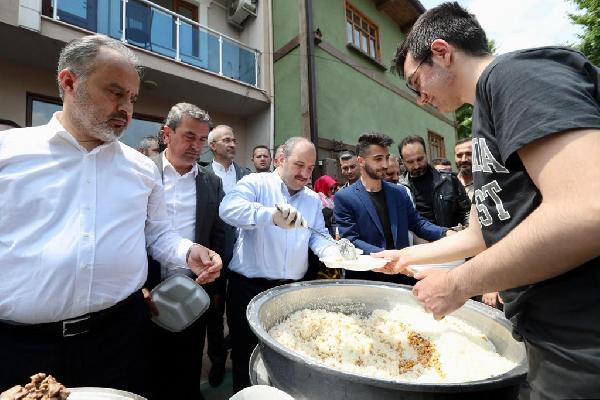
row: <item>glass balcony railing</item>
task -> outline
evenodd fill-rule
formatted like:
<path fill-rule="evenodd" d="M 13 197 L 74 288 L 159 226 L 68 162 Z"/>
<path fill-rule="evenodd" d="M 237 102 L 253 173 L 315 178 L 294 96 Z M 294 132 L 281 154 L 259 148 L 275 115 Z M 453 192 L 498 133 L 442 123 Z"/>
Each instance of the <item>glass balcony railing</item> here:
<path fill-rule="evenodd" d="M 188 64 L 258 87 L 258 66 L 260 53 L 231 38 L 222 35 L 187 18 L 146 0 L 53 0 L 53 18 L 60 21 L 110 36 L 116 39 L 170 58 Z"/>

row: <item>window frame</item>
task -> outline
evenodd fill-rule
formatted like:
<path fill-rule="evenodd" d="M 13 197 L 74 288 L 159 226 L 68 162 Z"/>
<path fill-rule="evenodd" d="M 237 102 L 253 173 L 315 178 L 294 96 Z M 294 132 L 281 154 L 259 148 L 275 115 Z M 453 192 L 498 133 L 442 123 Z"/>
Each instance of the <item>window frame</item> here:
<path fill-rule="evenodd" d="M 445 138 L 441 135 L 432 131 L 428 131 L 428 135 L 427 139 L 429 150 L 430 160 L 438 158 L 446 158 L 445 143 Z"/>
<path fill-rule="evenodd" d="M 345 1 L 344 13 L 345 19 L 345 35 L 347 44 L 353 47 L 358 51 L 370 58 L 380 62 L 381 58 L 381 42 L 379 32 L 379 27 L 368 17 L 348 1 Z M 352 40 L 350 41 L 348 37 L 348 24 L 352 25 Z M 371 54 L 372 39 L 374 44 L 374 55 Z M 363 46 L 363 39 L 367 39 L 365 44 L 366 50 Z M 355 40 L 358 32 L 358 44 Z M 365 27 L 365 23 L 367 25 L 368 31 Z M 347 14 L 351 12 L 351 17 Z M 356 21 L 356 17 L 358 17 L 359 21 Z"/>

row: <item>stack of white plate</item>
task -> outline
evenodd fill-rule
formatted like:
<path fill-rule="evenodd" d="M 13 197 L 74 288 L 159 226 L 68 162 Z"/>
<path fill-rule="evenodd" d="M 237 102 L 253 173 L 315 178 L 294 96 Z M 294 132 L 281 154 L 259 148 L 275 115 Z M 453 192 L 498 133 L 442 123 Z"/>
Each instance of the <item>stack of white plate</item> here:
<path fill-rule="evenodd" d="M 108 388 L 86 387 L 79 387 L 77 388 L 71 388 L 67 389 L 71 392 L 67 400 L 146 400 L 145 398 L 129 392 Z"/>

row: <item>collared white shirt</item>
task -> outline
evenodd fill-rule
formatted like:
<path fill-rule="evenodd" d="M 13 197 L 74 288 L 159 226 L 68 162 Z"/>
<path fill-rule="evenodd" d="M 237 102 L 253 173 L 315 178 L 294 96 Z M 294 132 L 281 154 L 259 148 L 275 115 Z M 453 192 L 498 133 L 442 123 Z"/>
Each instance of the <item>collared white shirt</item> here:
<path fill-rule="evenodd" d="M 317 194 L 306 187 L 290 197 L 289 191 L 277 171 L 269 173 L 250 174 L 238 181 L 236 186 L 226 195 L 220 205 L 219 214 L 226 223 L 241 228 L 239 236 L 235 246 L 233 258 L 229 265 L 231 270 L 250 278 L 285 279 L 299 279 L 303 277 L 308 267 L 308 246 L 320 257 L 324 256 L 327 248 L 334 246 L 331 242 L 303 228 L 283 229 L 274 225 L 272 218 L 276 204 L 287 203 L 298 209 L 309 225 L 325 235 L 329 236 L 323 217 L 321 202 Z"/>
<path fill-rule="evenodd" d="M 223 183 L 223 190 L 226 195 L 235 185 L 236 183 L 236 172 L 235 167 L 233 161 L 227 170 L 222 164 L 217 162 L 213 159 L 212 163 L 212 167 L 215 174 L 220 177 Z"/>
<path fill-rule="evenodd" d="M 61 126 L 56 113 L 47 125 L 8 131 L 0 135 L 0 270 L 0 319 L 23 323 L 45 323 L 71 318 L 110 307 L 141 288 L 147 276 L 147 251 L 155 260 L 185 265 L 186 252 L 192 243 L 172 232 L 166 211 L 160 174 L 154 163 L 139 152 L 119 142 L 106 143 L 88 152 Z"/>
<path fill-rule="evenodd" d="M 191 170 L 183 175 L 179 174 L 167 158 L 166 151 L 161 153 L 163 172 L 163 183 L 167 213 L 173 230 L 182 237 L 192 241 L 195 239 L 196 217 L 196 179 L 198 172 L 198 165 L 194 163 Z M 165 278 L 171 275 L 176 274 L 185 273 L 189 276 L 195 276 L 190 270 L 183 270 L 169 263 L 161 264 L 162 268 L 161 276 Z"/>

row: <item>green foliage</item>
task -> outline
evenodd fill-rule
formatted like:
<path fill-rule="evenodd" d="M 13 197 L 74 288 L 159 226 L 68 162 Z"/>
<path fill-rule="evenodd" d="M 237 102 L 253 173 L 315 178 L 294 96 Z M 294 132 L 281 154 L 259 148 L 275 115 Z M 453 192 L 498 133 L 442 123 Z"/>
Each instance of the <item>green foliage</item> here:
<path fill-rule="evenodd" d="M 570 0 L 578 6 L 578 8 L 584 13 L 568 15 L 574 23 L 583 27 L 583 32 L 580 36 L 581 41 L 576 47 L 587 56 L 590 61 L 596 65 L 600 65 L 600 0 Z"/>
<path fill-rule="evenodd" d="M 472 122 L 472 116 L 473 106 L 469 104 L 463 104 L 460 108 L 456 110 L 457 129 L 457 133 L 458 139 L 465 138 L 471 136 Z"/>

